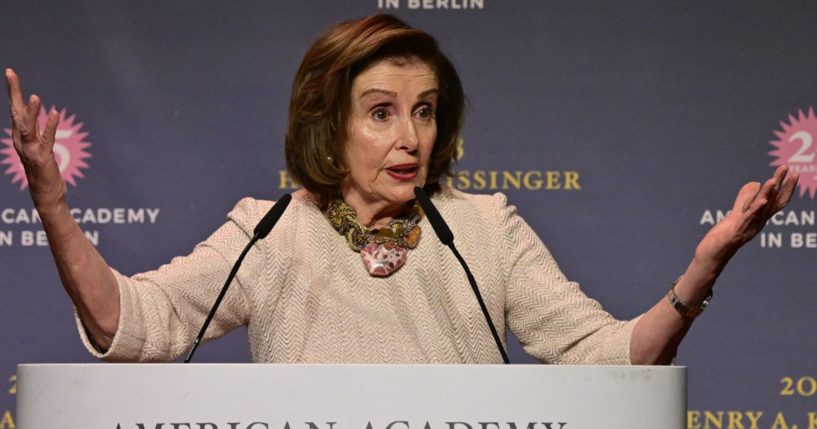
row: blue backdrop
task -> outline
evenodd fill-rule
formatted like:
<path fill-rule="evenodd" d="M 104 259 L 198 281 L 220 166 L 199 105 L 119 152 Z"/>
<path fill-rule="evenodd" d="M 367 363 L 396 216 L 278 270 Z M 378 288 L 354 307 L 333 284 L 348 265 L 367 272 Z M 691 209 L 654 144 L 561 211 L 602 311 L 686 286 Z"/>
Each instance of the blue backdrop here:
<path fill-rule="evenodd" d="M 456 187 L 473 193 L 505 192 L 547 244 L 565 272 L 618 318 L 631 318 L 651 307 L 685 268 L 699 239 L 728 208 L 742 183 L 768 178 L 777 162 L 803 171 L 802 183 L 789 208 L 731 262 L 720 279 L 711 308 L 694 324 L 675 362 L 689 367 L 689 428 L 817 428 L 817 258 L 815 215 L 817 119 L 809 110 L 817 105 L 817 57 L 814 53 L 817 2 L 716 2 L 424 0 L 174 1 L 143 0 L 135 3 L 5 1 L 0 16 L 0 59 L 22 76 L 24 88 L 66 113 L 58 138 L 64 177 L 69 181 L 69 200 L 84 229 L 113 267 L 130 274 L 150 269 L 190 249 L 223 222 L 225 214 L 243 196 L 274 199 L 289 188 L 282 152 L 290 85 L 301 57 L 314 38 L 332 23 L 378 12 L 390 12 L 435 35 L 461 72 L 469 107 Z M 91 362 L 76 334 L 70 301 L 62 288 L 10 149 L 7 131 L 0 132 L 0 244 L 0 375 L 5 384 L 0 392 L 0 429 L 14 427 L 15 365 L 25 362 Z M 250 356 L 243 331 L 201 348 L 199 361 L 246 362 Z M 513 362 L 530 362 L 516 345 L 512 351 Z"/>

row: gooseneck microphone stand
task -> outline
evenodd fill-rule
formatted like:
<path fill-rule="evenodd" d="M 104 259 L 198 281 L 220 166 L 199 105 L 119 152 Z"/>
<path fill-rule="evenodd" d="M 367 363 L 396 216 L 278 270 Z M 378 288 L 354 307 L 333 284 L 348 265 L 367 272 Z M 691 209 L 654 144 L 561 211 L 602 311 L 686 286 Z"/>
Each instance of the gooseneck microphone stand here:
<path fill-rule="evenodd" d="M 290 194 L 284 194 L 273 206 L 256 226 L 254 230 L 254 235 L 242 252 L 232 268 L 216 300 L 199 332 L 195 341 L 184 363 L 190 363 L 190 362 L 225 295 L 243 260 L 250 249 L 257 241 L 266 237 L 275 225 L 286 209 L 292 198 Z"/>
<path fill-rule="evenodd" d="M 449 247 L 463 268 L 483 314 L 495 342 L 505 364 L 510 363 L 505 350 L 479 290 L 474 277 L 464 260 L 456 248 L 453 242 L 454 238 L 453 234 L 423 189 L 415 186 L 414 191 L 416 197 L 440 241 L 445 245 Z"/>

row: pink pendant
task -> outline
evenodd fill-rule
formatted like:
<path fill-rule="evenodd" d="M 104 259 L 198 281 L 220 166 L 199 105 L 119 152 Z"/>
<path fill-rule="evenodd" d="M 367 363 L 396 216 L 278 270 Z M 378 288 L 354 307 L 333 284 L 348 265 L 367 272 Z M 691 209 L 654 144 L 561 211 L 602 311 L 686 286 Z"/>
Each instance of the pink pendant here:
<path fill-rule="evenodd" d="M 390 246 L 392 248 L 388 250 L 383 244 L 370 243 L 361 249 L 360 253 L 365 266 L 370 275 L 378 277 L 384 277 L 389 275 L 396 271 L 405 264 L 407 257 L 407 249 L 396 245 Z"/>

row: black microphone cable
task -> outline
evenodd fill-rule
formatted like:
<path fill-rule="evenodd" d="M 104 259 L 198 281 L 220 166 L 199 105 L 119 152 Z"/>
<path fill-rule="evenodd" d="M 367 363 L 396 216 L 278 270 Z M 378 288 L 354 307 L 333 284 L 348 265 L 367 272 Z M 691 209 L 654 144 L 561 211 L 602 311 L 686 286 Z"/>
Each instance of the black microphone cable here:
<path fill-rule="evenodd" d="M 198 334 L 196 339 L 184 363 L 190 362 L 225 295 L 243 260 L 250 249 L 257 241 L 266 237 L 270 232 L 284 212 L 292 199 L 291 195 L 287 193 L 282 196 L 265 215 L 255 228 L 253 237 L 243 250 L 233 267 L 215 302 Z"/>
<path fill-rule="evenodd" d="M 416 197 L 440 241 L 445 245 L 449 247 L 457 259 L 460 263 L 466 274 L 469 282 L 476 297 L 482 312 L 489 327 L 494 340 L 505 364 L 510 364 L 509 360 L 489 313 L 477 286 L 476 281 L 466 263 L 457 250 L 453 242 L 454 238 L 453 234 L 423 189 L 415 186 L 414 191 Z"/>

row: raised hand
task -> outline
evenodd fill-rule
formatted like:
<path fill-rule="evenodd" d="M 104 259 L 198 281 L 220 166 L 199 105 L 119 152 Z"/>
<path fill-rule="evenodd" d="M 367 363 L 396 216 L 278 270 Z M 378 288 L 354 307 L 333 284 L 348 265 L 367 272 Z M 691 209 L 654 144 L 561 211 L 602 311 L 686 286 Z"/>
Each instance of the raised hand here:
<path fill-rule="evenodd" d="M 720 222 L 713 227 L 704 237 L 696 249 L 695 256 L 700 262 L 709 263 L 722 268 L 738 249 L 758 234 L 772 216 L 788 204 L 793 194 L 799 177 L 796 173 L 788 175 L 788 167 L 784 165 L 777 168 L 773 176 L 762 184 L 755 182 L 748 183 L 742 187 L 737 196 L 731 212 Z"/>
<path fill-rule="evenodd" d="M 674 293 L 682 302 L 692 306 L 699 306 L 711 290 L 717 278 L 732 256 L 746 243 L 758 234 L 773 215 L 788 204 L 792 196 L 798 180 L 798 174 L 788 174 L 788 166 L 781 166 L 775 171 L 774 175 L 763 184 L 754 182 L 744 185 L 738 193 L 733 207 L 729 214 L 709 231 L 697 246 L 694 257 L 687 269 L 673 285 Z M 683 316 L 664 297 L 643 315 L 634 328 L 631 340 L 631 362 L 641 364 L 670 364 L 679 345 L 695 317 Z"/>
<path fill-rule="evenodd" d="M 71 215 L 65 197 L 65 185 L 53 152 L 59 115 L 54 109 L 48 113 L 44 130 L 39 129 L 38 118 L 41 108 L 41 101 L 37 95 L 31 95 L 25 104 L 18 76 L 12 69 L 5 69 L 12 125 L 12 138 L 15 149 L 21 159 L 28 181 L 31 196 L 40 215 L 63 285 L 72 299 L 87 331 L 99 347 L 104 349 L 109 347 L 118 328 L 119 312 L 119 293 L 116 280 L 106 262 L 87 239 Z"/>
<path fill-rule="evenodd" d="M 54 109 L 48 113 L 44 131 L 39 129 L 38 116 L 42 107 L 40 97 L 32 94 L 25 104 L 19 78 L 12 69 L 6 69 L 5 73 L 7 85 L 12 126 L 12 138 L 14 147 L 20 158 L 26 174 L 32 198 L 39 212 L 51 210 L 64 201 L 65 193 L 65 186 L 53 153 L 57 126 L 59 122 L 59 114 Z"/>

